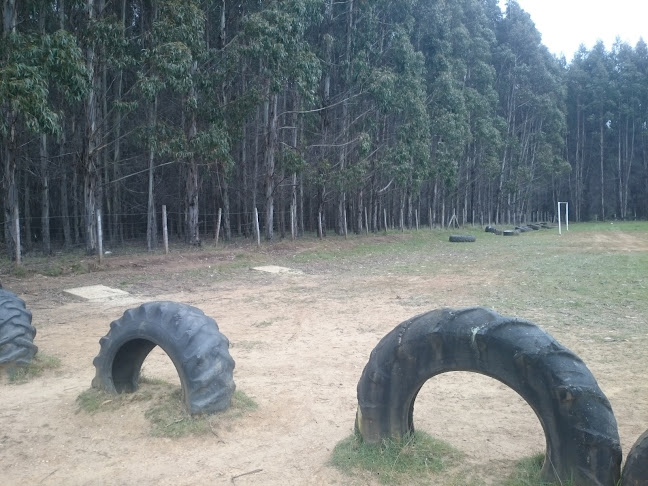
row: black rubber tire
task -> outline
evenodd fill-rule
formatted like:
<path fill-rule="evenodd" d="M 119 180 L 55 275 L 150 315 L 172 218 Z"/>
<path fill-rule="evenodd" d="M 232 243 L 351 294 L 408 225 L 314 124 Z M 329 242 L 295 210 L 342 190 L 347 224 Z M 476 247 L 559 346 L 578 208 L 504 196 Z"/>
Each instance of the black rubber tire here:
<path fill-rule="evenodd" d="M 540 226 L 536 224 L 529 224 L 529 227 L 533 230 L 535 231 L 540 230 Z"/>
<path fill-rule="evenodd" d="M 163 349 L 173 362 L 180 378 L 186 408 L 190 414 L 213 413 L 227 409 L 231 404 L 231 398 L 235 389 L 233 378 L 234 361 L 229 353 L 229 341 L 219 330 L 217 323 L 197 308 L 176 302 L 151 302 L 126 311 L 121 318 L 110 323 L 110 332 L 100 340 L 100 352 L 93 362 L 97 372 L 92 382 L 93 387 L 111 393 L 133 392 L 137 389 L 141 367 L 149 352 L 157 345 Z"/>
<path fill-rule="evenodd" d="M 488 225 L 488 226 L 485 227 L 485 232 L 490 233 L 494 233 L 494 235 L 498 231 L 496 227 Z"/>
<path fill-rule="evenodd" d="M 449 240 L 451 242 L 475 242 L 477 238 L 473 235 L 450 235 Z"/>
<path fill-rule="evenodd" d="M 639 437 L 626 457 L 626 461 L 623 469 L 621 486 L 644 486 L 648 485 L 648 430 Z"/>
<path fill-rule="evenodd" d="M 435 375 L 451 371 L 468 371 L 480 373 L 498 380 L 516 391 L 534 410 L 543 428 L 546 439 L 546 453 L 541 475 L 544 481 L 572 479 L 575 486 L 614 486 L 620 477 L 621 450 L 616 421 L 609 402 L 586 366 L 578 357 L 533 323 L 499 315 L 491 310 L 477 307 L 457 310 L 439 309 L 413 318 L 401 324 L 383 338 L 373 350 L 357 386 L 358 408 L 356 418 L 356 429 L 365 442 L 377 444 L 384 439 L 404 440 L 414 432 L 413 413 L 416 397 L 424 383 Z"/>
<path fill-rule="evenodd" d="M 504 230 L 503 232 L 503 236 L 517 236 L 520 234 L 519 231 L 515 230 Z"/>
<path fill-rule="evenodd" d="M 33 342 L 37 330 L 32 326 L 32 315 L 26 308 L 24 301 L 11 292 L 0 289 L 0 366 L 27 365 L 39 350 Z"/>

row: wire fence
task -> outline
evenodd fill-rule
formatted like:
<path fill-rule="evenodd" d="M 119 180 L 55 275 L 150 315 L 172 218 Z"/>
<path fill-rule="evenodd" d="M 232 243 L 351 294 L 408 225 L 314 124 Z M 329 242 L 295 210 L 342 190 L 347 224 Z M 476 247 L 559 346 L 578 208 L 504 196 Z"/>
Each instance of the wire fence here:
<path fill-rule="evenodd" d="M 455 211 L 441 214 L 433 214 L 431 208 L 420 213 L 416 208 L 409 217 L 387 209 L 357 212 L 345 211 L 345 221 L 341 229 L 336 218 L 329 214 L 298 214 L 294 207 L 287 210 L 273 211 L 272 234 L 275 239 L 294 239 L 304 236 L 315 236 L 324 237 L 331 234 L 345 235 L 349 233 L 364 234 L 410 229 L 455 227 L 464 226 L 474 227 L 492 223 L 482 214 L 468 222 L 463 218 L 461 225 Z M 167 211 L 163 205 L 154 215 L 152 237 L 148 239 L 147 232 L 149 215 L 145 212 L 130 212 L 112 213 L 102 217 L 101 212 L 97 211 L 98 218 L 93 225 L 98 255 L 121 248 L 136 251 L 139 247 L 144 252 L 156 248 L 164 248 L 166 252 L 170 246 L 190 243 L 187 227 L 187 214 L 182 211 Z M 80 215 L 66 217 L 59 215 L 47 217 L 47 226 L 42 217 L 21 217 L 19 223 L 21 255 L 73 251 L 86 248 L 86 226 L 84 216 Z M 265 241 L 269 231 L 266 225 L 266 216 L 263 211 L 233 212 L 226 213 L 220 208 L 217 212 L 201 212 L 198 220 L 197 234 L 193 235 L 193 240 L 205 244 L 227 241 L 246 241 L 260 245 Z M 525 221 L 550 221 L 554 216 L 547 212 L 534 212 L 527 216 L 517 215 L 510 224 L 521 224 Z M 43 237 L 43 230 L 49 225 L 49 252 Z M 1 244 L 5 246 L 4 237 L 7 231 L 8 220 L 0 223 L 4 229 Z M 15 254 L 13 259 L 20 260 Z"/>

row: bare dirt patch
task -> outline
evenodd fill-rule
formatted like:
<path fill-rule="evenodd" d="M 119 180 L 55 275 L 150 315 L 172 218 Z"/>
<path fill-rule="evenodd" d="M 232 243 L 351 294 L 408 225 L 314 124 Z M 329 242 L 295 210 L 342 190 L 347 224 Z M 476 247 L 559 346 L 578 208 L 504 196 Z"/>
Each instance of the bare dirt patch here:
<path fill-rule="evenodd" d="M 648 241 L 635 235 L 619 231 L 615 231 L 608 233 L 597 233 L 593 236 L 592 247 L 594 248 L 625 252 L 644 252 L 648 251 Z"/>
<path fill-rule="evenodd" d="M 334 445 L 352 432 L 356 408 L 356 384 L 375 344 L 393 327 L 412 316 L 439 307 L 458 307 L 483 303 L 475 300 L 503 276 L 477 269 L 468 277 L 439 271 L 432 276 L 409 274 L 376 275 L 355 267 L 346 272 L 328 271 L 325 264 L 303 265 L 304 275 L 251 272 L 257 258 L 240 250 L 204 254 L 108 258 L 102 272 L 56 278 L 37 276 L 20 280 L 3 278 L 3 284 L 24 298 L 33 314 L 40 351 L 61 358 L 61 368 L 24 385 L 0 383 L 0 474 L 5 484 L 81 485 L 90 484 L 190 485 L 207 484 L 267 485 L 356 484 L 327 464 Z M 108 332 L 110 322 L 134 305 L 111 301 L 81 302 L 64 294 L 63 289 L 99 283 L 123 289 L 141 301 L 172 300 L 197 306 L 218 322 L 222 332 L 230 339 L 237 387 L 255 400 L 259 407 L 211 435 L 173 439 L 152 437 L 143 404 L 89 415 L 78 410 L 76 397 L 89 387 L 94 373 L 92 361 L 99 351 L 98 340 Z M 450 471 L 447 475 L 473 476 L 482 484 L 495 484 L 510 471 L 515 460 L 544 450 L 544 436 L 531 407 L 507 387 L 490 378 L 468 373 L 451 373 L 431 379 L 423 388 L 415 406 L 416 427 L 451 443 L 466 454 L 462 472 Z M 645 356 L 620 367 L 614 360 L 625 353 L 639 355 L 645 341 L 603 340 L 585 330 L 560 327 L 548 330 L 585 360 L 615 407 L 625 452 L 648 425 L 648 384 L 636 379 L 636 366 L 647 363 Z M 142 368 L 145 376 L 179 383 L 171 363 L 164 353 L 153 351 Z M 221 267 L 223 262 L 236 262 L 241 253 L 252 262 L 231 274 Z M 544 325 L 542 309 L 527 309 L 523 316 Z M 287 246 L 278 250 L 283 258 L 306 250 Z"/>

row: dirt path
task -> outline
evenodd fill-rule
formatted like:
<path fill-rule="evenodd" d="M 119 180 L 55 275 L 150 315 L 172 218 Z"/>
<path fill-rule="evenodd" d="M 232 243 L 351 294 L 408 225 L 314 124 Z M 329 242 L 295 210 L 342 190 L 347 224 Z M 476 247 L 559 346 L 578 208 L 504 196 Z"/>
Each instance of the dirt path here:
<path fill-rule="evenodd" d="M 371 350 L 380 338 L 400 322 L 416 314 L 438 307 L 474 305 L 474 288 L 491 285 L 496 275 L 477 275 L 468 281 L 453 275 L 437 275 L 433 279 L 416 276 L 384 276 L 314 273 L 299 275 L 268 275 L 249 271 L 234 278 L 207 280 L 213 262 L 197 260 L 190 264 L 201 270 L 200 282 L 173 278 L 174 270 L 187 271 L 187 263 L 176 259 L 172 265 L 167 262 L 163 278 L 154 272 L 155 261 L 131 268 L 125 260 L 103 273 L 51 279 L 41 277 L 4 283 L 23 296 L 33 313 L 40 352 L 61 358 L 62 368 L 24 385 L 0 384 L 0 475 L 4 484 L 75 485 L 187 485 L 210 484 L 263 485 L 357 484 L 327 465 L 335 443 L 352 433 L 356 404 L 355 387 Z M 222 332 L 230 339 L 237 387 L 258 402 L 258 409 L 237 420 L 231 427 L 222 426 L 212 435 L 171 440 L 150 436 L 143 405 L 134 404 L 127 409 L 90 415 L 78 411 L 76 397 L 89 386 L 95 370 L 91 362 L 98 352 L 98 339 L 108 332 L 108 324 L 134 305 L 133 301 L 81 302 L 64 295 L 61 289 L 93 283 L 118 285 L 135 272 L 153 272 L 135 298 L 142 301 L 173 300 L 195 305 L 217 320 Z M 544 437 L 537 419 L 527 404 L 508 388 L 482 375 L 450 373 L 431 379 L 423 388 L 416 403 L 415 420 L 417 427 L 451 443 L 466 454 L 467 468 L 489 485 L 507 474 L 515 460 L 544 450 Z M 621 429 L 625 451 L 638 436 L 638 428 L 648 426 L 648 417 L 638 410 L 648 410 L 648 386 L 636 382 L 634 407 L 620 406 L 628 391 L 623 385 L 624 370 L 616 371 L 612 379 L 602 380 L 615 407 L 619 404 L 625 428 Z M 156 351 L 144 363 L 143 374 L 177 383 L 178 379 L 168 357 Z M 594 370 L 606 367 L 605 360 L 589 365 Z M 595 344 L 591 356 L 598 354 Z"/>

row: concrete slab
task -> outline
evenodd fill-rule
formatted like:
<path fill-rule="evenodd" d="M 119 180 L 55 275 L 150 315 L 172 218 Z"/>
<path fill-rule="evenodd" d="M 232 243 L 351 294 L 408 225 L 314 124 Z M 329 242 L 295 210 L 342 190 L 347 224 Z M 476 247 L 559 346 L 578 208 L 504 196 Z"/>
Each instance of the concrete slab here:
<path fill-rule="evenodd" d="M 286 274 L 299 275 L 303 275 L 303 272 L 301 270 L 286 268 L 288 267 L 284 267 L 269 265 L 271 266 L 267 266 L 253 267 L 253 270 L 265 272 L 275 274 Z"/>
<path fill-rule="evenodd" d="M 92 301 L 102 301 L 127 298 L 131 295 L 127 292 L 119 289 L 112 288 L 102 285 L 81 287 L 63 290 L 66 293 L 85 300 Z"/>

